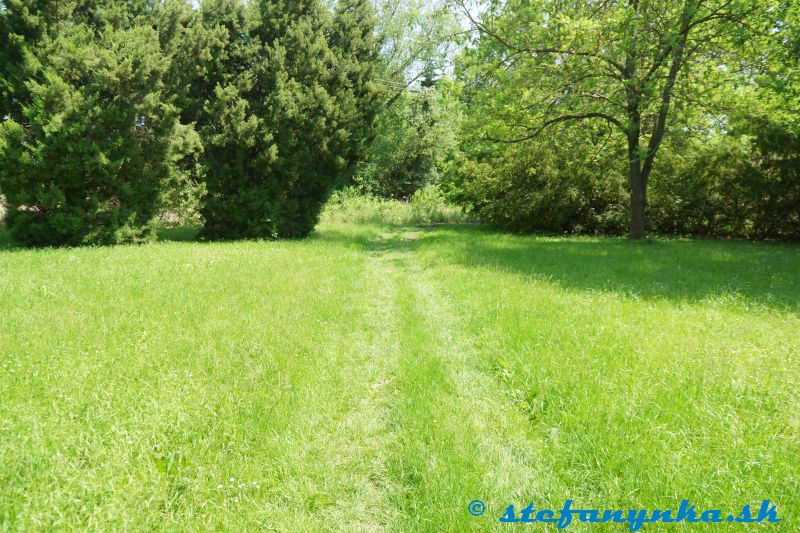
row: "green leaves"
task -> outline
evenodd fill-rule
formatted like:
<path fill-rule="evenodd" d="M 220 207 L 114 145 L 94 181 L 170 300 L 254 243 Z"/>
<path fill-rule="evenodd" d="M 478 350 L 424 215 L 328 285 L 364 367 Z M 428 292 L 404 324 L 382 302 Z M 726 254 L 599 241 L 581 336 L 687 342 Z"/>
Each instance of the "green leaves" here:
<path fill-rule="evenodd" d="M 357 168 L 355 179 L 360 188 L 377 195 L 388 198 L 410 199 L 417 189 L 439 183 L 446 158 L 456 150 L 456 134 L 460 115 L 454 98 L 433 87 L 427 87 L 408 92 L 382 114 L 378 122 L 377 136 L 365 161 Z"/>
<path fill-rule="evenodd" d="M 512 167 L 511 176 L 476 181 L 484 186 L 486 195 L 502 194 L 493 181 L 515 182 L 527 160 L 515 144 L 526 144 L 529 151 L 550 150 L 553 143 L 579 140 L 577 160 L 594 150 L 595 136 L 584 133 L 602 131 L 615 132 L 618 142 L 627 143 L 627 150 L 610 162 L 609 174 L 627 171 L 619 186 L 631 185 L 631 236 L 642 235 L 647 188 L 664 140 L 683 131 L 702 132 L 710 137 L 723 130 L 736 100 L 723 98 L 727 86 L 754 87 L 754 77 L 778 48 L 772 34 L 767 41 L 758 28 L 771 27 L 766 21 L 780 20 L 773 0 L 712 1 L 708 2 L 658 0 L 645 2 L 557 2 L 550 0 L 510 0 L 478 17 L 466 10 L 478 39 L 461 57 L 458 72 L 465 83 L 469 111 L 463 144 L 479 165 Z M 508 226 L 524 226 L 527 220 L 533 230 L 558 217 L 541 217 L 526 206 L 497 198 L 495 207 L 507 214 Z M 552 176 L 530 186 L 550 187 L 549 179 L 558 180 L 569 163 L 560 163 L 538 176 Z M 595 215 L 575 212 L 560 227 L 582 226 Z M 471 187 L 465 197 L 480 198 L 485 196 Z M 547 191 L 527 191 L 530 200 Z"/>

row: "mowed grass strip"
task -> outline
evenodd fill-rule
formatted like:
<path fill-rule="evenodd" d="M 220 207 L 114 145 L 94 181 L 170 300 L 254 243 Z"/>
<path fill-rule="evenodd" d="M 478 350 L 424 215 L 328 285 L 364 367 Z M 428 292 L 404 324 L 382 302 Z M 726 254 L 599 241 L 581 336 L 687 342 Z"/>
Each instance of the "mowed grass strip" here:
<path fill-rule="evenodd" d="M 327 223 L 311 239 L 299 242 L 205 244 L 164 242 L 148 246 L 0 252 L 0 527 L 10 530 L 437 530 L 498 529 L 497 517 L 509 502 L 559 508 L 567 497 L 583 508 L 668 508 L 685 498 L 726 512 L 772 498 L 786 522 L 797 523 L 800 443 L 800 250 L 796 246 L 671 240 L 635 243 L 612 239 L 560 239 L 508 236 L 469 226 L 407 228 Z M 465 508 L 476 497 L 487 502 L 487 515 L 473 519 Z"/>

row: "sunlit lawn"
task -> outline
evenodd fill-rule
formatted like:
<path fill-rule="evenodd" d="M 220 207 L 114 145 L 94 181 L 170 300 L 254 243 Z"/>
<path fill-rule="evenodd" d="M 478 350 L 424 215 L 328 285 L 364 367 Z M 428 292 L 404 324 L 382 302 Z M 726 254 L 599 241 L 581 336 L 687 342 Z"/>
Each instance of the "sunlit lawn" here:
<path fill-rule="evenodd" d="M 500 528 L 497 519 L 509 503 L 559 509 L 568 498 L 581 508 L 675 508 L 682 499 L 727 513 L 768 498 L 777 503 L 788 532 L 800 525 L 800 246 L 661 239 L 638 243 L 615 239 L 518 237 L 473 226 L 400 227 L 327 223 L 308 241 L 199 244 L 188 230 L 168 233 L 169 241 L 138 247 L 20 250 L 0 234 L 0 530 L 118 530 L 452 530 Z M 480 519 L 468 515 L 466 505 L 472 499 L 484 499 L 489 509 Z"/>

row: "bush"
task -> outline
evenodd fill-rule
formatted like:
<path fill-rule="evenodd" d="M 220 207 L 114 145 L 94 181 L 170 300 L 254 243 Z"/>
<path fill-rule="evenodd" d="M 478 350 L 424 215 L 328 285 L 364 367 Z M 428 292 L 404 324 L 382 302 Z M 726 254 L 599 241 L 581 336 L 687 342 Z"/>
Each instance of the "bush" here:
<path fill-rule="evenodd" d="M 798 136 L 771 134 L 781 142 L 765 146 L 763 141 L 751 135 L 729 134 L 708 134 L 701 137 L 674 135 L 663 145 L 648 188 L 647 220 L 648 230 L 659 234 L 733 238 L 800 240 L 800 162 L 797 157 Z M 513 231 L 526 233 L 625 234 L 629 218 L 626 178 L 622 173 L 624 156 L 619 146 L 609 145 L 598 151 L 588 137 L 555 136 L 546 143 L 537 141 L 516 145 L 463 160 L 452 166 L 452 178 L 449 183 L 451 197 L 482 221 Z"/>
<path fill-rule="evenodd" d="M 623 177 L 616 171 L 619 166 L 615 164 L 613 146 L 603 152 L 593 149 L 580 152 L 568 144 L 529 144 L 513 146 L 479 160 L 467 159 L 454 166 L 449 184 L 451 198 L 482 221 L 512 231 L 524 233 L 594 233 L 623 234 L 627 227 L 627 203 Z"/>
<path fill-rule="evenodd" d="M 380 116 L 376 138 L 371 147 L 368 158 L 357 166 L 354 180 L 364 191 L 381 197 L 409 200 L 416 191 L 428 185 L 437 185 L 440 179 L 440 170 L 448 154 L 456 148 L 455 130 L 457 118 L 454 103 L 433 87 L 425 87 L 404 94 L 395 101 L 393 105 Z"/>
<path fill-rule="evenodd" d="M 800 165 L 795 157 L 777 156 L 762 148 L 751 138 L 746 136 L 720 135 L 690 143 L 681 150 L 668 152 L 653 181 L 650 197 L 649 214 L 651 227 L 658 233 L 715 237 L 800 240 Z"/>

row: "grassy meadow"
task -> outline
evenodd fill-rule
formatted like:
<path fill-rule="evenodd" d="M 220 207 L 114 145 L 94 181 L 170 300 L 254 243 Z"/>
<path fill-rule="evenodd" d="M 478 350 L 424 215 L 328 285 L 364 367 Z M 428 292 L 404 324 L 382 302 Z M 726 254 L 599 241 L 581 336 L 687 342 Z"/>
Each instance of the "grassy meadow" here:
<path fill-rule="evenodd" d="M 0 531 L 180 531 L 231 530 L 459 531 L 505 529 L 496 520 L 509 503 L 554 508 L 573 498 L 576 507 L 606 509 L 675 508 L 682 499 L 726 513 L 767 498 L 778 504 L 784 532 L 800 529 L 800 246 L 660 239 L 638 242 L 604 238 L 517 237 L 470 225 L 422 226 L 342 223 L 328 220 L 306 241 L 214 243 L 191 242 L 191 231 L 172 230 L 158 243 L 143 246 L 22 250 L 0 235 Z M 486 515 L 473 518 L 466 509 L 473 498 L 487 502 Z M 737 529 L 696 524 L 680 530 Z M 574 522 L 571 531 L 590 529 Z"/>

